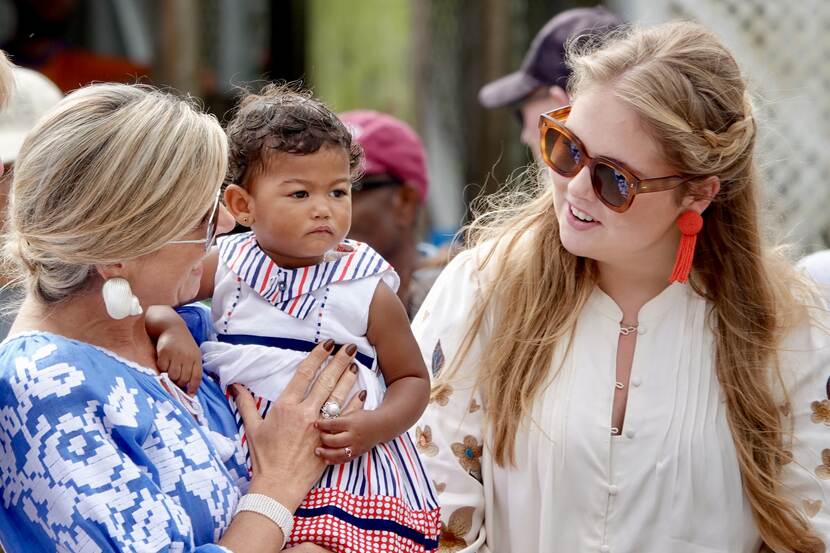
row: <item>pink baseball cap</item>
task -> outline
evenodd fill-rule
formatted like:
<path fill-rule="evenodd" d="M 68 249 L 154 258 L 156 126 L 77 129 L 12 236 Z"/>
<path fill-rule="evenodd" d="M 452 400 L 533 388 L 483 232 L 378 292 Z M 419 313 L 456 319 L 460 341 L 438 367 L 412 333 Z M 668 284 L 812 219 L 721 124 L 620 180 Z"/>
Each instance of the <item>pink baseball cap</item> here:
<path fill-rule="evenodd" d="M 349 130 L 354 138 L 364 149 L 364 161 L 363 170 L 365 175 L 387 174 L 414 187 L 420 194 L 422 202 L 426 199 L 428 190 L 428 181 L 425 150 L 419 137 L 407 124 L 389 115 L 371 110 L 357 110 L 341 113 L 339 117 Z"/>

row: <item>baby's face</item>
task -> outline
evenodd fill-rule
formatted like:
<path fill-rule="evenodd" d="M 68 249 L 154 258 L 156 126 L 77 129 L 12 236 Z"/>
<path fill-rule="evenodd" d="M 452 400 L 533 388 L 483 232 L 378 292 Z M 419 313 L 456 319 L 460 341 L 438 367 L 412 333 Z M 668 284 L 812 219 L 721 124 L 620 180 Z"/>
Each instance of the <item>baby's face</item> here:
<path fill-rule="evenodd" d="M 269 159 L 263 172 L 249 181 L 248 190 L 253 201 L 252 212 L 254 222 L 251 226 L 261 247 L 279 266 L 289 268 L 318 264 L 323 255 L 343 240 L 349 231 L 351 220 L 351 179 L 348 153 L 341 147 L 327 146 L 312 154 L 302 155 L 279 153 Z"/>

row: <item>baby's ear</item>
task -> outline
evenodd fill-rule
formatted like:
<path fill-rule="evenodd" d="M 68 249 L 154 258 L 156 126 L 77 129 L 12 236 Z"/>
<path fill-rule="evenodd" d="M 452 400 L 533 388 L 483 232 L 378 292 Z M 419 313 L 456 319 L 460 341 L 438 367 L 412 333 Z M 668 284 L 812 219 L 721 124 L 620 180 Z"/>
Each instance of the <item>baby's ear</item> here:
<path fill-rule="evenodd" d="M 227 208 L 237 222 L 245 226 L 250 226 L 253 222 L 253 209 L 254 201 L 252 196 L 242 187 L 236 184 L 231 184 L 226 187 L 224 194 L 224 201 Z"/>

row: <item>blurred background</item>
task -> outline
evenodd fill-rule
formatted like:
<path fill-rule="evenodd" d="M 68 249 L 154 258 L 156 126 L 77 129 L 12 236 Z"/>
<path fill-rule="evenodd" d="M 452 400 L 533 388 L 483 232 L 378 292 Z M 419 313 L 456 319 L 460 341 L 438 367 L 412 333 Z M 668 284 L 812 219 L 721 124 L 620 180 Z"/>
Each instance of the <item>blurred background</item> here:
<path fill-rule="evenodd" d="M 207 108 L 223 120 L 234 102 L 234 86 L 268 79 L 301 80 L 336 111 L 368 107 L 389 113 L 410 123 L 422 137 L 427 149 L 430 181 L 428 240 L 437 244 L 451 236 L 465 219 L 470 201 L 478 194 L 492 192 L 533 159 L 528 149 L 519 142 L 520 124 L 513 108 L 483 109 L 476 98 L 481 85 L 517 69 L 534 35 L 555 14 L 570 7 L 594 5 L 598 2 L 533 0 L 0 0 L 0 45 L 18 65 L 41 71 L 65 92 L 94 81 L 151 82 L 202 97 Z M 619 0 L 604 3 L 628 21 L 651 23 L 679 17 L 698 21 L 712 28 L 734 50 L 752 83 L 762 124 L 760 160 L 767 185 L 767 201 L 777 230 L 807 253 L 830 242 L 830 183 L 824 181 L 830 170 L 830 37 L 830 2 L 815 0 L 788 2 L 764 0 Z"/>

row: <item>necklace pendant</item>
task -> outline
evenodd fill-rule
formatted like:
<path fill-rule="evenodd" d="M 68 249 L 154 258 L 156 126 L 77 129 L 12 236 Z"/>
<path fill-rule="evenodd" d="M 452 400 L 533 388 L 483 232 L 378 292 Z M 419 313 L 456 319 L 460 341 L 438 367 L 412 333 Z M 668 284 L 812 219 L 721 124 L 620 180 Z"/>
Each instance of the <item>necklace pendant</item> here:
<path fill-rule="evenodd" d="M 637 325 L 629 326 L 620 325 L 619 332 L 621 335 L 626 336 L 633 334 L 637 332 L 638 327 Z"/>

